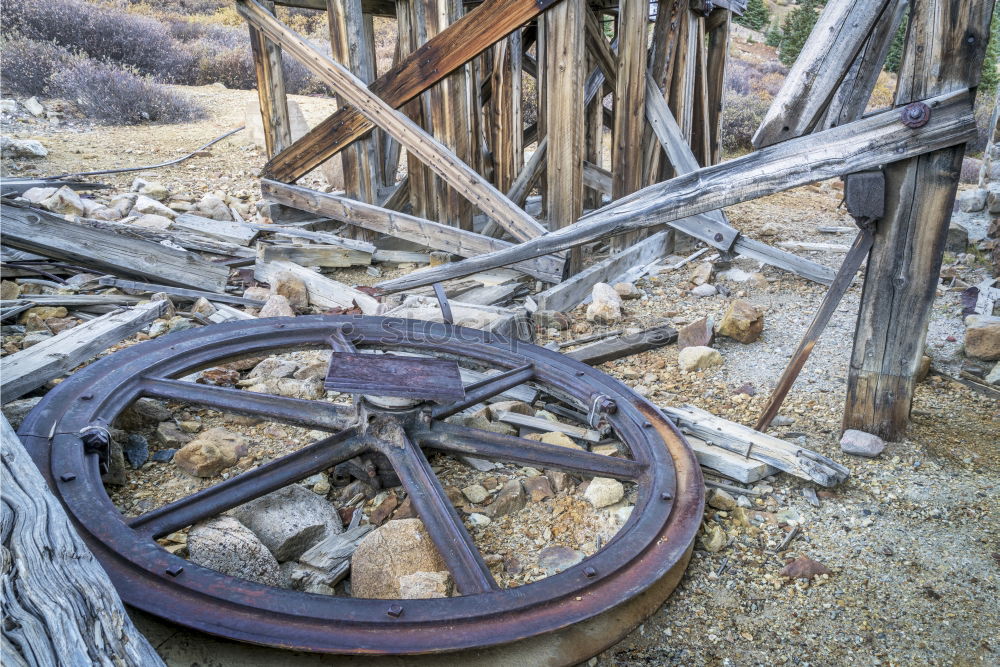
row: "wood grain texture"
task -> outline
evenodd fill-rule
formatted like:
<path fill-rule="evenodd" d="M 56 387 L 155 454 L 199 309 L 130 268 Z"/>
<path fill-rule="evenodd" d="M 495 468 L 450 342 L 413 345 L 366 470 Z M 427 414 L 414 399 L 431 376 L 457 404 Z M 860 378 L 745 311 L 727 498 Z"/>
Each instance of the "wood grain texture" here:
<path fill-rule="evenodd" d="M 969 141 L 975 131 L 968 90 L 925 100 L 933 110 L 930 121 L 919 129 L 907 129 L 900 123 L 898 111 L 888 111 L 842 126 L 782 143 L 648 187 L 585 217 L 577 223 L 509 249 L 381 283 L 379 287 L 389 292 L 470 274 L 568 248 L 636 228 L 654 226 L 851 172 L 867 169 Z M 683 230 L 696 237 L 703 232 L 693 226 Z"/>
<path fill-rule="evenodd" d="M 265 139 L 265 147 L 269 158 L 279 153 L 291 144 L 291 135 L 280 47 L 269 40 L 252 26 L 249 26 L 250 41 L 256 76 L 259 103 Z M 274 11 L 274 2 L 266 2 L 265 6 L 273 15 Z"/>
<path fill-rule="evenodd" d="M 254 278 L 262 282 L 273 282 L 280 273 L 289 272 L 303 281 L 306 286 L 310 304 L 323 308 L 341 308 L 347 310 L 357 306 L 365 315 L 380 315 L 384 310 L 384 306 L 373 297 L 350 286 L 318 273 L 300 265 L 285 261 L 263 262 L 259 260 L 255 266 Z"/>
<path fill-rule="evenodd" d="M 4 614 L 2 659 L 5 665 L 39 665 L 65 667 L 81 665 L 156 667 L 164 664 L 147 640 L 133 625 L 109 578 L 77 532 L 5 417 L 0 415 L 0 457 L 2 461 L 3 496 L 0 523 L 3 570 L 0 576 Z"/>

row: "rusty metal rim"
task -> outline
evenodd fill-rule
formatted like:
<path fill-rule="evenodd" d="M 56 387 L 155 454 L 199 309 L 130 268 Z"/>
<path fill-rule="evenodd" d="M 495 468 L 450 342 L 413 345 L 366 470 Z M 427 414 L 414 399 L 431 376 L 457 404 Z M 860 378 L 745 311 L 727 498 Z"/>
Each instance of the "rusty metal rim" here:
<path fill-rule="evenodd" d="M 21 430 L 26 445 L 129 604 L 180 624 L 242 641 L 307 650 L 342 653 L 417 654 L 503 644 L 556 630 L 602 613 L 647 589 L 681 561 L 697 532 L 703 503 L 700 469 L 682 437 L 654 407 L 605 374 L 542 348 L 448 325 L 394 319 L 341 316 L 312 316 L 286 320 L 244 321 L 180 333 L 123 350 L 79 372 L 53 390 L 27 418 Z M 109 422 L 141 393 L 142 376 L 174 377 L 223 359 L 281 348 L 320 347 L 333 326 L 351 323 L 363 343 L 379 344 L 387 331 L 406 331 L 398 346 L 448 352 L 489 365 L 512 369 L 528 360 L 537 364 L 539 382 L 556 386 L 584 403 L 595 389 L 612 397 L 621 408 L 610 420 L 633 450 L 635 460 L 648 465 L 639 483 L 640 497 L 631 519 L 605 548 L 575 567 L 541 581 L 518 588 L 443 600 L 407 600 L 399 617 L 386 615 L 387 602 L 309 595 L 245 582 L 195 565 L 169 553 L 127 527 L 101 486 L 96 455 L 86 456 L 76 433 L 86 425 Z M 462 344 L 446 349 L 456 332 L 462 335 Z"/>

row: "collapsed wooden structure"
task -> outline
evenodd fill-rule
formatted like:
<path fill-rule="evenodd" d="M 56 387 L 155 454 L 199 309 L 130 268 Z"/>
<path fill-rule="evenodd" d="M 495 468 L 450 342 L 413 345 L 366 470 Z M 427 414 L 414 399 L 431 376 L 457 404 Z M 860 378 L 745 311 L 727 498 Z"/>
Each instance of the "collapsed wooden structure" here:
<path fill-rule="evenodd" d="M 867 170 L 883 170 L 885 182 L 884 212 L 874 229 L 849 376 L 844 425 L 894 438 L 905 429 L 966 141 L 976 132 L 972 109 L 994 5 L 993 0 L 849 0 L 829 2 L 754 138 L 755 152 L 720 163 L 720 114 L 731 14 L 742 10 L 740 0 L 597 0 L 489 0 L 467 4 L 454 0 L 237 0 L 237 8 L 250 25 L 269 160 L 261 187 L 266 200 L 355 225 L 362 239 L 373 233 L 387 234 L 466 258 L 380 284 L 387 293 L 411 289 L 503 266 L 516 268 L 548 286 L 528 302 L 541 309 L 565 310 L 578 305 L 594 282 L 611 280 L 671 252 L 681 235 L 702 241 L 725 255 L 741 254 L 829 285 L 835 276 L 828 268 L 741 235 L 726 219 L 723 207 L 817 181 Z M 342 108 L 297 141 L 292 142 L 280 60 L 295 57 L 335 91 Z M 894 108 L 865 114 L 878 74 L 907 4 L 910 18 Z M 333 59 L 275 18 L 275 4 L 328 12 Z M 393 68 L 376 77 L 372 20 L 375 15 L 395 17 L 399 35 Z M 318 192 L 294 183 L 331 158 L 342 162 L 345 194 Z M 612 255 L 594 264 L 585 255 L 606 239 Z M 523 101 L 531 80 L 536 85 L 537 119 Z M 604 136 L 610 137 L 611 161 L 604 163 Z M 540 196 L 525 206 L 535 188 Z"/>

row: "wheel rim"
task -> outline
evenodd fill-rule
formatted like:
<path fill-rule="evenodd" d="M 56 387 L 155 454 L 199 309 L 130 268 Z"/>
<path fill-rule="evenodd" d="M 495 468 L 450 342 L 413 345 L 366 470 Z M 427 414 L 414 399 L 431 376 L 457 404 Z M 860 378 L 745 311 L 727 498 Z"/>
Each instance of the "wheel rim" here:
<path fill-rule="evenodd" d="M 503 644 L 552 632 L 606 612 L 639 594 L 685 563 L 703 511 L 703 489 L 698 465 L 681 435 L 652 405 L 603 373 L 543 348 L 478 331 L 437 323 L 389 318 L 341 316 L 310 316 L 235 322 L 175 334 L 122 350 L 83 369 L 51 391 L 26 419 L 19 434 L 127 603 L 176 623 L 240 641 L 314 651 L 361 654 L 412 654 L 453 651 Z M 87 453 L 79 434 L 86 427 L 110 425 L 121 411 L 140 396 L 164 396 L 176 390 L 162 382 L 237 357 L 249 357 L 291 349 L 324 347 L 332 328 L 350 325 L 358 345 L 449 355 L 503 370 L 534 363 L 536 383 L 585 407 L 597 393 L 613 399 L 619 410 L 606 418 L 632 452 L 633 468 L 616 470 L 620 479 L 632 470 L 639 495 L 631 517 L 602 550 L 565 571 L 524 586 L 441 599 L 392 601 L 323 596 L 270 587 L 224 575 L 168 553 L 155 542 L 148 523 L 138 529 L 127 524 L 103 490 L 97 454 Z M 284 412 L 273 419 L 333 429 L 341 415 L 322 414 L 330 403 L 282 401 Z M 443 448 L 416 433 L 421 442 L 409 450 Z M 220 409 L 217 402 L 192 401 Z"/>

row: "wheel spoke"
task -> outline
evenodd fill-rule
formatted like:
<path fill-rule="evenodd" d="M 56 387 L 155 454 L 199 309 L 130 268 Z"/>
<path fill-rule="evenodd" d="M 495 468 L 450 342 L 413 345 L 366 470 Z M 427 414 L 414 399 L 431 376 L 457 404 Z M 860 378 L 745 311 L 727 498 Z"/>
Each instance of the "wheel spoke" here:
<path fill-rule="evenodd" d="M 419 447 L 406 436 L 400 426 L 397 431 L 388 437 L 381 437 L 378 441 L 378 449 L 387 456 L 431 538 L 452 575 L 459 592 L 466 596 L 498 590 L 498 586 L 455 509 L 452 505 Z"/>
<path fill-rule="evenodd" d="M 466 395 L 462 400 L 434 408 L 431 415 L 435 418 L 442 419 L 455 414 L 466 408 L 489 399 L 531 379 L 535 376 L 533 363 L 525 365 L 490 377 L 465 387 Z"/>
<path fill-rule="evenodd" d="M 589 452 L 442 422 L 433 422 L 432 427 L 415 432 L 413 436 L 421 446 L 490 460 L 507 461 L 536 466 L 552 468 L 577 473 L 628 480 L 634 480 L 643 472 L 644 466 L 629 460 Z"/>
<path fill-rule="evenodd" d="M 146 396 L 208 406 L 229 412 L 271 418 L 278 421 L 330 431 L 337 431 L 349 427 L 354 421 L 355 412 L 353 407 L 319 401 L 291 398 L 231 388 L 204 385 L 176 380 L 157 378 L 143 378 L 140 391 Z"/>
<path fill-rule="evenodd" d="M 357 429 L 352 428 L 337 433 L 288 455 L 128 521 L 128 525 L 137 531 L 155 538 L 168 534 L 205 518 L 213 516 L 307 477 L 360 454 L 368 448 L 366 439 L 358 435 Z"/>

